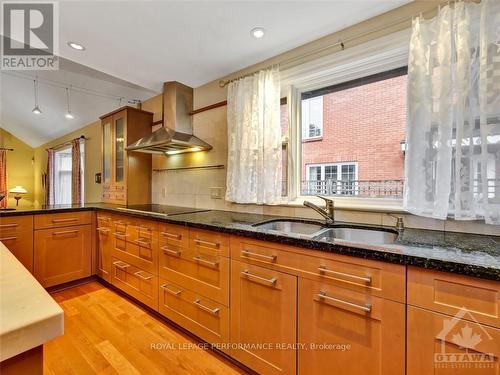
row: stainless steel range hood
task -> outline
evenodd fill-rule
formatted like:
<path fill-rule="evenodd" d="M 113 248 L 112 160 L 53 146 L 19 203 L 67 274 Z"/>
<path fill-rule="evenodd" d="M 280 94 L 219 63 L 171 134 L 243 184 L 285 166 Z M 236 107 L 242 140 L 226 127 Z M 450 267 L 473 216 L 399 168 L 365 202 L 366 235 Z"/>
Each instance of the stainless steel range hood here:
<path fill-rule="evenodd" d="M 173 81 L 164 83 L 163 102 L 163 126 L 158 129 L 149 135 L 140 139 L 126 148 L 129 151 L 169 155 L 181 153 L 201 151 L 212 149 L 212 146 L 192 134 L 192 119 L 190 113 L 193 109 L 193 89 L 178 82 Z"/>

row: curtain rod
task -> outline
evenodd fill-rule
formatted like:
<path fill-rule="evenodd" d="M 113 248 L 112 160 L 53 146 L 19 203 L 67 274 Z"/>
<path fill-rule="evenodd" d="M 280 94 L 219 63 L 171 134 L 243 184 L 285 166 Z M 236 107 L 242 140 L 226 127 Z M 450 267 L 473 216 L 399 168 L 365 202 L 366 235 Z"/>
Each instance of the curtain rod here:
<path fill-rule="evenodd" d="M 423 17 L 423 12 L 419 12 L 403 18 L 401 18 L 396 21 L 378 28 L 367 31 L 345 38 L 339 38 L 339 41 L 304 53 L 278 62 L 259 69 L 250 73 L 242 75 L 232 79 L 219 81 L 219 87 L 223 88 L 232 82 L 237 80 L 251 76 L 261 70 L 269 68 L 276 65 L 280 66 L 285 65 L 290 65 L 289 68 L 293 67 L 300 64 L 293 64 L 293 63 L 313 55 L 323 52 L 332 48 L 340 46 L 341 50 L 345 50 L 345 43 L 350 42 L 370 34 L 386 30 L 391 28 L 401 23 L 412 20 L 416 17 Z M 464 0 L 449 0 L 442 3 L 446 3 L 447 6 Z M 437 9 L 441 9 L 441 4 L 440 4 Z"/>
<path fill-rule="evenodd" d="M 47 148 L 46 150 L 53 150 L 58 149 L 64 146 L 69 145 L 74 141 L 79 140 L 86 140 L 90 139 L 88 138 L 83 135 L 80 135 L 82 136 L 66 141 L 61 143 L 55 146 Z"/>
<path fill-rule="evenodd" d="M 0 150 L 11 151 L 15 151 L 13 150 L 15 149 L 11 148 L 0 147 Z"/>

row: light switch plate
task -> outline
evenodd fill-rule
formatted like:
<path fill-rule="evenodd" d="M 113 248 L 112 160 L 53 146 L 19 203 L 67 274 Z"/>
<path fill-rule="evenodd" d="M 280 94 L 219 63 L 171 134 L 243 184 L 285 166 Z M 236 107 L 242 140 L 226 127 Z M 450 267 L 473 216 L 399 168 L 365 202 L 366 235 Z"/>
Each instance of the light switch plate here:
<path fill-rule="evenodd" d="M 220 187 L 211 187 L 210 190 L 210 195 L 211 199 L 221 199 L 222 192 L 222 188 Z"/>

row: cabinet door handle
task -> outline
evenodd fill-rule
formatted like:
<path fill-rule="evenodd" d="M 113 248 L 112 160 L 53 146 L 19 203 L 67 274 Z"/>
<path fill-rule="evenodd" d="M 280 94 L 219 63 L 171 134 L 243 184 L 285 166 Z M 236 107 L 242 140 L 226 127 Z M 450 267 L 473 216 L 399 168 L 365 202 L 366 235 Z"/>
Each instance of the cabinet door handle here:
<path fill-rule="evenodd" d="M 270 260 L 271 262 L 275 262 L 277 259 L 277 255 L 268 255 L 260 254 L 248 251 L 249 250 L 242 250 L 241 252 L 242 256 L 249 258 L 255 257 Z"/>
<path fill-rule="evenodd" d="M 346 301 L 329 296 L 328 296 L 326 292 L 322 291 L 316 295 L 319 297 L 319 301 L 324 303 L 325 299 L 326 300 L 338 303 L 355 308 L 359 309 L 366 312 L 371 312 L 372 307 L 371 304 L 367 304 L 361 305 Z"/>
<path fill-rule="evenodd" d="M 199 245 L 205 245 L 213 247 L 217 249 L 220 247 L 220 244 L 218 243 L 207 241 L 202 240 L 198 239 L 194 239 L 194 242 Z"/>
<path fill-rule="evenodd" d="M 200 299 L 199 298 L 192 302 L 195 305 L 199 308 L 214 315 L 218 315 L 220 310 L 220 308 L 216 308 L 212 309 L 202 304 Z"/>
<path fill-rule="evenodd" d="M 116 261 L 112 263 L 114 264 L 112 265 L 114 265 L 119 268 L 122 269 L 124 269 L 130 266 L 130 265 L 124 262 L 120 261 Z"/>
<path fill-rule="evenodd" d="M 179 240 L 182 238 L 182 235 L 178 234 L 174 234 L 166 232 L 160 232 L 161 235 L 165 237 L 169 237 L 174 239 Z"/>
<path fill-rule="evenodd" d="M 54 223 L 58 223 L 71 222 L 78 221 L 78 218 L 65 218 L 61 219 L 52 219 L 53 224 Z"/>
<path fill-rule="evenodd" d="M 0 228 L 9 228 L 16 227 L 20 224 L 16 223 L 10 223 L 8 224 L 0 224 Z"/>
<path fill-rule="evenodd" d="M 327 273 L 349 278 L 362 281 L 368 284 L 371 284 L 372 279 L 369 275 L 364 277 L 350 274 L 331 270 L 327 269 L 326 266 L 319 266 L 318 269 L 319 273 Z"/>
<path fill-rule="evenodd" d="M 140 278 L 144 280 L 148 280 L 152 279 L 153 276 L 146 273 L 148 275 L 146 276 L 142 275 L 146 272 L 142 271 L 138 271 L 134 273 L 134 275 L 139 277 Z"/>
<path fill-rule="evenodd" d="M 13 237 L 8 237 L 0 238 L 0 241 L 17 240 L 19 238 L 16 236 L 11 236 Z"/>
<path fill-rule="evenodd" d="M 201 264 L 203 264 L 208 265 L 212 267 L 218 267 L 219 263 L 220 262 L 214 262 L 206 260 L 199 256 L 196 256 L 192 259 Z"/>
<path fill-rule="evenodd" d="M 165 254 L 169 254 L 174 255 L 178 257 L 181 256 L 182 251 L 178 250 L 172 250 L 170 249 L 166 246 L 162 246 L 161 249 Z"/>
<path fill-rule="evenodd" d="M 52 235 L 55 236 L 69 234 L 74 234 L 80 232 L 77 230 L 65 230 L 67 231 L 62 231 L 52 232 Z"/>
<path fill-rule="evenodd" d="M 135 243 L 144 247 L 151 247 L 151 242 L 149 241 L 145 241 L 142 239 L 137 239 L 136 241 L 135 239 Z"/>
<path fill-rule="evenodd" d="M 250 273 L 249 270 L 244 270 L 245 271 L 241 272 L 241 275 L 246 278 L 250 281 L 258 281 L 266 283 L 273 285 L 275 285 L 277 281 L 277 278 L 274 278 L 274 277 L 270 279 L 264 278 L 260 276 L 255 275 Z"/>
<path fill-rule="evenodd" d="M 179 296 L 182 292 L 182 290 L 180 290 L 174 291 L 168 288 L 168 284 L 164 284 L 160 286 L 162 287 L 161 288 L 168 292 L 169 293 L 175 296 Z"/>

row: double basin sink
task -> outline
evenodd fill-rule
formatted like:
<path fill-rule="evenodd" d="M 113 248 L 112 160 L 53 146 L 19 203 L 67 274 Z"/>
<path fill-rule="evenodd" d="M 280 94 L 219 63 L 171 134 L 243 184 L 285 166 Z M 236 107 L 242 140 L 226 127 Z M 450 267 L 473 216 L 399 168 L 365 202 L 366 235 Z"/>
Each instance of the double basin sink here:
<path fill-rule="evenodd" d="M 332 241 L 336 239 L 345 240 L 350 242 L 354 242 L 372 244 L 394 244 L 398 237 L 398 231 L 390 229 L 365 227 L 341 224 L 332 224 L 328 225 L 313 221 L 309 221 L 289 219 L 276 219 L 254 224 L 253 227 L 283 234 L 287 234 L 298 235 L 310 239 L 324 241 Z"/>

